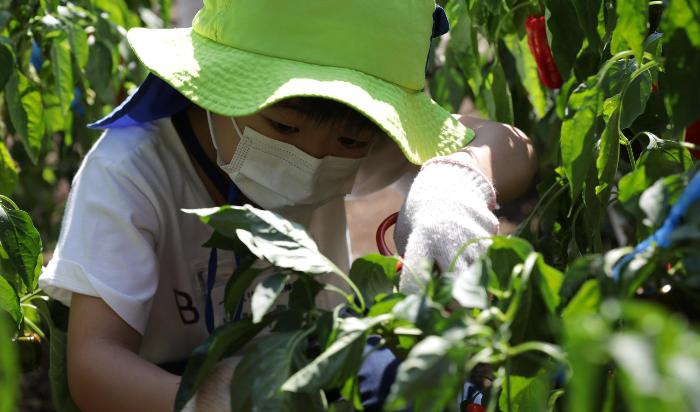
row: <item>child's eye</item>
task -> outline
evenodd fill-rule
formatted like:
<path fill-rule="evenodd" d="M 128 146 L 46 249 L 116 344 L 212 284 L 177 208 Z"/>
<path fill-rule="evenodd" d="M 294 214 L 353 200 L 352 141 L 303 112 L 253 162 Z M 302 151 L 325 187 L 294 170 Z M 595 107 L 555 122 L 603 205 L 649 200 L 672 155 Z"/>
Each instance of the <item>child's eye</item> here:
<path fill-rule="evenodd" d="M 357 149 L 365 147 L 370 143 L 367 141 L 363 141 L 350 138 L 346 137 L 340 137 L 339 139 L 338 137 L 338 142 L 345 147 L 351 149 Z"/>
<path fill-rule="evenodd" d="M 298 132 L 299 130 L 298 128 L 281 123 L 273 120 L 269 118 L 267 118 L 268 121 L 274 129 L 278 132 L 282 134 L 292 134 Z"/>

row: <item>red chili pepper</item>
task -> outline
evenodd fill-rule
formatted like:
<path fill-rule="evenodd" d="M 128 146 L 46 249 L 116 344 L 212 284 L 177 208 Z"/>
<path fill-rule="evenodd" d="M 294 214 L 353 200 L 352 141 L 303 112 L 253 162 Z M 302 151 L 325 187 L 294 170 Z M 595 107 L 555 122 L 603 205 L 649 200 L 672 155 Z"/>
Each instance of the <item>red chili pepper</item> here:
<path fill-rule="evenodd" d="M 467 408 L 466 412 L 486 412 L 486 410 L 483 406 L 475 404 L 469 404 L 467 407 Z"/>
<path fill-rule="evenodd" d="M 527 18 L 525 25 L 528 38 L 528 45 L 537 63 L 538 75 L 541 82 L 544 86 L 550 89 L 557 89 L 561 87 L 563 81 L 554 61 L 547 39 L 544 15 L 540 16 L 532 15 Z"/>
<path fill-rule="evenodd" d="M 688 126 L 685 137 L 685 141 L 697 145 L 695 146 L 700 146 L 700 118 L 695 121 L 695 122 Z M 700 159 L 700 151 L 696 150 L 691 150 L 691 152 L 696 159 Z"/>

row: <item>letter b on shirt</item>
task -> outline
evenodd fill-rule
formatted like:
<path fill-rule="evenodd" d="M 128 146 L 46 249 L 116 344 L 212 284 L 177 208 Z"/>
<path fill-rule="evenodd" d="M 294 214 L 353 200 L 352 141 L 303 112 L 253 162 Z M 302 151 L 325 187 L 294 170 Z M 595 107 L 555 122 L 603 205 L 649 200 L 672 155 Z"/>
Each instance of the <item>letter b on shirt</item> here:
<path fill-rule="evenodd" d="M 193 324 L 199 322 L 199 313 L 197 309 L 194 305 L 192 297 L 188 294 L 179 290 L 173 289 L 175 301 L 181 319 L 184 324 Z"/>

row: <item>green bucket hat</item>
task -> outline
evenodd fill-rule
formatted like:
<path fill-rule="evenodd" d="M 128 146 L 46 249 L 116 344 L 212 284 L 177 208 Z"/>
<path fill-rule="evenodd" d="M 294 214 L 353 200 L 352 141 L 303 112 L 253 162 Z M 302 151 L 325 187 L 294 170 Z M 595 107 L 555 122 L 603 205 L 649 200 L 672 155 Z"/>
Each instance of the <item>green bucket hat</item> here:
<path fill-rule="evenodd" d="M 204 6 L 195 17 L 191 29 L 131 29 L 127 35 L 129 43 L 145 66 L 197 105 L 221 115 L 234 116 L 249 115 L 286 98 L 310 96 L 326 98 L 344 103 L 365 115 L 387 133 L 400 147 L 409 161 L 418 165 L 435 156 L 449 154 L 467 145 L 474 138 L 474 132 L 464 126 L 423 92 L 425 84 L 425 64 L 433 33 L 435 0 L 205 0 Z"/>

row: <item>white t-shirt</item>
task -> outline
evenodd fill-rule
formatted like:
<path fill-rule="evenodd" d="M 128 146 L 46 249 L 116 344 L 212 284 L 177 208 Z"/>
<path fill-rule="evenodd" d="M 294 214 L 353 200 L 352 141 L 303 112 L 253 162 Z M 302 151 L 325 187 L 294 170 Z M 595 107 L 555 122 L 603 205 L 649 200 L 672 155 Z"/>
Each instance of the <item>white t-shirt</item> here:
<path fill-rule="evenodd" d="M 53 257 L 42 272 L 39 283 L 47 294 L 69 306 L 73 292 L 101 298 L 126 322 L 143 336 L 140 355 L 151 362 L 160 363 L 184 360 L 208 335 L 204 319 L 204 297 L 210 249 L 202 247 L 214 231 L 196 217 L 180 210 L 215 206 L 195 170 L 170 120 L 162 119 L 145 126 L 108 130 L 89 152 L 74 179 L 63 219 L 61 233 Z M 322 252 L 344 270 L 350 266 L 344 200 L 339 198 L 315 211 L 308 228 Z M 385 144 L 372 153 L 361 169 L 355 188 L 358 193 L 367 193 L 387 185 L 412 169 L 394 144 Z M 216 284 L 212 294 L 216 325 L 223 323 L 223 293 L 226 282 L 235 268 L 233 252 L 219 251 Z M 317 304 L 329 309 L 341 302 L 336 294 L 320 295 Z M 243 313 L 250 313 L 250 303 L 246 298 Z M 336 279 L 328 276 L 327 281 L 336 283 Z"/>

